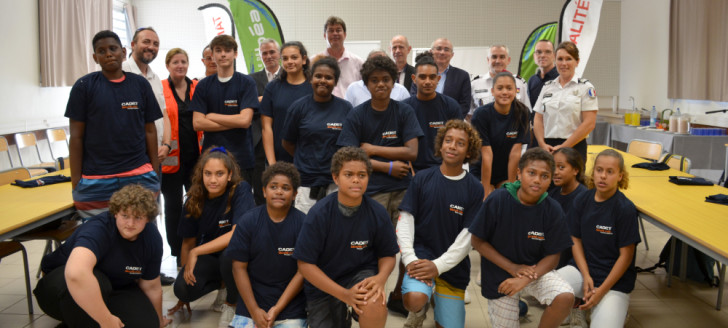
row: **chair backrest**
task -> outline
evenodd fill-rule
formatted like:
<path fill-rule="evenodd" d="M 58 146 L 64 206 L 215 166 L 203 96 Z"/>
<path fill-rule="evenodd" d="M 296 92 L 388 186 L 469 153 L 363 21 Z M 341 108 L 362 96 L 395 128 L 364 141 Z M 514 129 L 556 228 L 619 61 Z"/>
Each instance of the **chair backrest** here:
<path fill-rule="evenodd" d="M 26 164 L 23 158 L 21 150 L 26 148 L 33 147 L 35 148 L 38 158 L 38 163 L 41 163 L 42 161 L 36 138 L 34 132 L 28 132 L 24 133 L 15 133 L 15 139 L 18 150 L 19 159 L 20 159 L 21 166 L 27 166 L 31 165 L 30 163 Z"/>
<path fill-rule="evenodd" d="M 0 185 L 5 185 L 15 181 L 15 180 L 19 179 L 23 180 L 24 179 L 28 179 L 32 176 L 27 168 L 19 167 L 20 168 L 15 168 L 7 170 L 0 171 Z"/>
<path fill-rule="evenodd" d="M 663 147 L 660 142 L 651 141 L 645 140 L 635 139 L 630 141 L 627 148 L 627 153 L 629 153 L 642 158 L 653 160 L 659 160 L 662 154 Z"/>
<path fill-rule="evenodd" d="M 4 136 L 0 136 L 0 153 L 5 153 L 8 159 L 10 167 L 11 168 L 13 167 L 12 158 L 9 149 L 9 145 L 7 140 Z"/>
<path fill-rule="evenodd" d="M 49 148 L 52 156 L 54 160 L 60 157 L 68 156 L 69 152 L 69 146 L 67 136 L 65 129 L 61 128 L 56 128 L 54 129 L 47 129 L 46 132 L 47 139 L 49 144 Z M 54 153 L 54 144 L 59 142 L 63 142 L 64 146 L 65 153 Z"/>
<path fill-rule="evenodd" d="M 673 169 L 682 171 L 683 172 L 689 173 L 691 165 L 691 160 L 688 158 L 680 155 L 670 154 L 666 154 L 659 160 L 665 163 Z"/>

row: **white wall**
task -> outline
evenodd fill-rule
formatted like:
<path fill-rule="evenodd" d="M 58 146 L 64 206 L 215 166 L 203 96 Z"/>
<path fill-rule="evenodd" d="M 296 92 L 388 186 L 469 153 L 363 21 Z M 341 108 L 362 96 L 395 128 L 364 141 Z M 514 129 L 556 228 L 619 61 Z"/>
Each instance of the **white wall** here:
<path fill-rule="evenodd" d="M 650 108 L 654 105 L 659 109 L 680 107 L 682 113 L 688 113 L 694 117 L 695 122 L 703 124 L 710 124 L 728 127 L 728 114 L 721 114 L 703 115 L 705 111 L 728 108 L 728 103 L 675 99 L 670 99 L 667 94 L 668 76 L 668 64 L 670 13 L 670 0 L 622 0 L 621 6 L 620 71 L 619 86 L 620 108 L 630 108 L 629 96 L 634 96 L 637 107 Z"/>
<path fill-rule="evenodd" d="M 40 88 L 38 1 L 31 1 L 3 1 L 3 8 L 0 12 L 0 31 L 3 31 L 2 42 L 4 49 L 0 63 L 0 71 L 4 75 L 0 81 L 0 98 L 3 102 L 0 106 L 0 134 L 28 131 L 67 125 L 68 121 L 63 117 L 70 87 L 58 88 Z"/>

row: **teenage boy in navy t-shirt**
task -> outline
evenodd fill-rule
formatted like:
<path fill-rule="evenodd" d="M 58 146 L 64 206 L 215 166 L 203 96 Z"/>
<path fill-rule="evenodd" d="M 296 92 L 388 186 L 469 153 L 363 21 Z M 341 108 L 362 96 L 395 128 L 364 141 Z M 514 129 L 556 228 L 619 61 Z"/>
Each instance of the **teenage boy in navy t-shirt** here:
<path fill-rule="evenodd" d="M 251 77 L 235 71 L 234 62 L 237 55 L 237 43 L 230 35 L 219 35 L 210 42 L 210 47 L 213 52 L 213 57 L 217 65 L 217 73 L 207 77 L 198 83 L 190 108 L 194 111 L 193 118 L 193 126 L 196 131 L 205 131 L 203 151 L 213 145 L 222 146 L 233 153 L 241 170 L 242 175 L 245 181 L 252 181 L 252 171 L 255 165 L 252 138 L 248 130 L 251 124 L 254 112 L 259 108 L 256 85 Z"/>
<path fill-rule="evenodd" d="M 106 30 L 98 33 L 94 36 L 92 43 L 94 50 L 93 58 L 101 67 L 101 71 L 88 74 L 76 81 L 70 93 L 65 116 L 69 118 L 70 134 L 69 151 L 74 204 L 79 214 L 85 218 L 102 213 L 108 209 L 108 203 L 112 194 L 123 186 L 134 183 L 140 184 L 154 192 L 159 192 L 159 184 L 156 128 L 153 122 L 163 116 L 149 82 L 144 78 L 135 74 L 127 74 L 120 69 L 126 52 L 118 36 L 113 32 Z"/>
<path fill-rule="evenodd" d="M 404 305 L 410 312 L 408 319 L 409 327 L 420 327 L 427 311 L 426 305 L 432 295 L 432 285 L 435 284 L 435 320 L 441 327 L 465 327 L 465 289 L 469 283 L 470 269 L 469 253 L 471 236 L 467 230 L 480 207 L 483 197 L 483 189 L 478 180 L 461 168 L 465 161 L 479 157 L 480 139 L 475 131 L 465 120 L 449 120 L 439 131 L 435 139 L 435 155 L 442 158 L 442 164 L 438 167 L 432 167 L 421 171 L 414 177 L 400 206 L 400 216 L 397 232 L 403 262 L 407 269 L 402 286 Z"/>
<path fill-rule="evenodd" d="M 306 280 L 305 291 L 307 300 L 308 322 L 311 327 L 351 327 L 351 318 L 346 307 L 351 306 L 358 316 L 361 327 L 384 327 L 387 315 L 385 304 L 384 285 L 394 267 L 396 254 L 399 250 L 394 232 L 385 209 L 365 194 L 372 169 L 368 156 L 361 148 L 343 147 L 333 155 L 331 168 L 332 176 L 339 189 L 315 204 L 309 211 L 297 240 L 293 256 L 298 260 L 298 268 Z"/>
<path fill-rule="evenodd" d="M 473 246 L 481 255 L 482 295 L 488 299 L 489 316 L 493 327 L 519 327 L 519 293 L 525 291 L 547 306 L 540 321 L 540 327 L 557 327 L 569 314 L 574 298 L 573 290 L 554 270 L 559 260 L 560 253 L 572 244 L 563 212 L 556 201 L 546 196 L 554 168 L 554 158 L 542 148 L 533 148 L 526 151 L 519 161 L 518 170 L 518 180 L 494 191 L 485 201 L 470 228 Z"/>
<path fill-rule="evenodd" d="M 304 213 L 291 206 L 301 179 L 298 172 L 293 164 L 281 161 L 270 166 L 262 175 L 263 191 L 267 203 L 248 212 L 241 218 L 224 255 L 233 259 L 233 273 L 240 298 L 237 304 L 236 314 L 229 326 L 236 328 L 252 327 L 301 328 L 306 327 L 306 304 L 304 295 L 301 291 L 303 286 L 303 276 L 298 272 L 296 260 L 292 256 L 296 241 L 305 217 Z"/>
<path fill-rule="evenodd" d="M 419 140 L 417 159 L 412 163 L 415 172 L 431 167 L 439 165 L 442 161 L 433 154 L 437 151 L 433 147 L 439 129 L 443 127 L 448 120 L 455 119 L 462 119 L 461 109 L 458 103 L 450 97 L 436 92 L 436 88 L 441 77 L 438 73 L 438 68 L 430 52 L 426 52 L 417 56 L 415 68 L 416 72 L 412 76 L 412 81 L 417 87 L 417 94 L 403 101 L 412 107 L 418 120 L 420 127 L 424 134 Z"/>

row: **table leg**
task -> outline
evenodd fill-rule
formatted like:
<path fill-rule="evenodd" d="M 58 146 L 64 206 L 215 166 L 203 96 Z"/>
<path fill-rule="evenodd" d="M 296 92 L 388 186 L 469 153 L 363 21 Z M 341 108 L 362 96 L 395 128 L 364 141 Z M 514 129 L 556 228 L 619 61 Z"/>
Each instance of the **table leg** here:
<path fill-rule="evenodd" d="M 684 282 L 686 281 L 687 261 L 688 247 L 689 247 L 684 241 L 681 246 L 681 253 L 680 266 L 681 264 L 679 275 L 681 281 Z"/>
<path fill-rule="evenodd" d="M 644 226 L 642 217 L 638 215 L 638 219 L 640 227 L 642 231 L 642 240 L 647 251 L 648 249 L 649 251 L 649 247 Z"/>
<path fill-rule="evenodd" d="M 721 309 L 722 303 L 722 299 L 725 282 L 724 282 L 726 267 L 726 265 L 722 263 L 718 262 L 719 264 L 720 271 L 719 282 L 719 288 L 718 297 L 716 305 L 716 310 L 720 311 Z"/>
<path fill-rule="evenodd" d="M 671 281 L 674 269 L 674 258 L 676 247 L 676 238 L 672 237 L 671 236 L 670 243 L 670 255 L 668 260 L 668 264 L 669 270 L 668 268 L 667 286 L 671 288 Z"/>

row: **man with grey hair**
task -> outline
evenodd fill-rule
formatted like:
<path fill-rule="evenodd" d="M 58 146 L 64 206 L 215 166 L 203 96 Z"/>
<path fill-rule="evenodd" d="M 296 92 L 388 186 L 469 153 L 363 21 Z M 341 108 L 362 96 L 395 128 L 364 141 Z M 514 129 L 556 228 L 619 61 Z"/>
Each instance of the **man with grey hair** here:
<path fill-rule="evenodd" d="M 392 57 L 394 60 L 398 70 L 398 78 L 396 82 L 403 85 L 407 91 L 409 90 L 412 84 L 412 77 L 415 73 L 415 68 L 407 63 L 407 58 L 412 48 L 409 43 L 407 38 L 402 35 L 398 35 L 393 37 L 390 43 L 390 49 Z"/>
<path fill-rule="evenodd" d="M 454 51 L 452 43 L 447 38 L 438 38 L 432 43 L 431 50 L 433 57 L 438 68 L 438 75 L 441 77 L 436 88 L 436 92 L 446 95 L 456 100 L 460 106 L 462 114 L 464 117 L 469 111 L 471 100 L 471 91 L 470 76 L 468 72 L 459 68 L 450 65 L 450 62 L 454 55 Z M 417 88 L 416 84 L 411 84 L 410 93 L 413 96 L 417 94 Z"/>
<path fill-rule="evenodd" d="M 491 92 L 493 85 L 493 79 L 498 73 L 507 71 L 507 67 L 511 61 L 508 47 L 501 44 L 489 46 L 487 61 L 489 69 L 489 75 L 477 77 L 472 81 L 472 98 L 469 115 L 470 117 L 476 108 L 494 101 L 494 97 Z M 516 82 L 516 99 L 520 101 L 529 108 L 531 107 L 527 92 L 526 81 L 514 74 Z"/>
<path fill-rule="evenodd" d="M 277 41 L 273 39 L 265 38 L 259 44 L 259 51 L 265 67 L 263 70 L 249 74 L 255 80 L 259 97 L 262 97 L 265 86 L 279 74 L 281 68 L 280 65 L 280 47 Z"/>
<path fill-rule="evenodd" d="M 350 84 L 346 92 L 345 99 L 351 103 L 354 108 L 370 99 L 371 99 L 371 94 L 362 79 Z M 409 93 L 405 87 L 398 83 L 395 83 L 390 95 L 390 98 L 394 100 L 401 101 L 410 97 Z M 377 56 L 387 57 L 387 53 L 383 49 L 378 49 L 370 52 L 367 59 Z"/>

